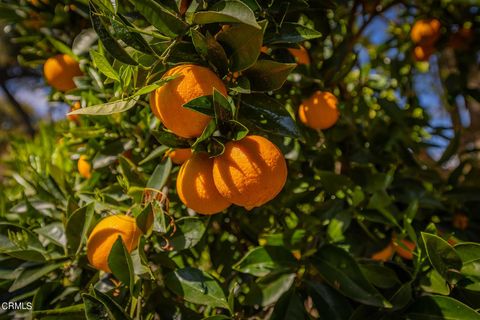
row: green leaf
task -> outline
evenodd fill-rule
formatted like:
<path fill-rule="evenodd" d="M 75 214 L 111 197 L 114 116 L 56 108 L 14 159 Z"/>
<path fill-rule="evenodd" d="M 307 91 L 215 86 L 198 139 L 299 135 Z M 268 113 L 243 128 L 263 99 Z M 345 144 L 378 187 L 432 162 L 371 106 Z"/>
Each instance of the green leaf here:
<path fill-rule="evenodd" d="M 231 120 L 235 111 L 235 106 L 232 101 L 230 97 L 224 96 L 221 92 L 214 88 L 213 93 L 213 99 L 215 116 L 216 120 L 225 121 Z"/>
<path fill-rule="evenodd" d="M 212 117 L 216 115 L 215 114 L 213 106 L 213 97 L 212 95 L 208 95 L 206 96 L 202 96 L 189 101 L 182 106 L 184 107 L 193 110 Z"/>
<path fill-rule="evenodd" d="M 64 262 L 59 262 L 61 263 L 47 264 L 24 269 L 18 276 L 10 287 L 8 291 L 12 292 L 22 288 L 38 280 L 44 276 L 59 268 L 63 266 Z"/>
<path fill-rule="evenodd" d="M 451 272 L 459 273 L 462 267 L 462 261 L 461 259 L 455 250 L 448 242 L 437 236 L 432 234 L 422 232 L 421 234 L 423 239 L 429 260 L 432 265 L 438 272 L 443 277 L 448 280 L 452 280 L 456 275 Z"/>
<path fill-rule="evenodd" d="M 291 289 L 284 294 L 278 301 L 275 305 L 273 312 L 269 320 L 286 320 L 295 319 L 297 320 L 306 319 L 305 308 L 302 302 L 301 297 L 297 294 L 295 290 Z"/>
<path fill-rule="evenodd" d="M 94 50 L 90 50 L 90 54 L 94 63 L 97 67 L 101 73 L 102 73 L 107 77 L 111 79 L 115 80 L 119 82 L 120 80 L 119 76 L 115 69 L 112 67 L 108 61 L 105 56 Z"/>
<path fill-rule="evenodd" d="M 150 177 L 147 183 L 147 188 L 153 188 L 151 189 L 161 190 L 165 185 L 170 175 L 172 168 L 172 163 L 171 159 L 167 157 L 166 161 L 157 165 L 154 171 Z"/>
<path fill-rule="evenodd" d="M 240 114 L 244 119 L 256 119 L 254 125 L 267 132 L 278 134 L 284 136 L 299 138 L 300 134 L 295 122 L 289 113 L 282 104 L 275 99 L 268 97 L 270 96 L 259 94 L 244 95 L 242 101 L 241 100 Z"/>
<path fill-rule="evenodd" d="M 332 245 L 326 245 L 318 250 L 318 251 L 313 257 L 313 261 L 320 274 L 328 284 L 344 295 L 352 299 L 367 305 L 386 308 L 390 308 L 391 304 L 371 285 L 365 277 L 354 259 L 349 253 L 342 249 Z"/>
<path fill-rule="evenodd" d="M 435 269 L 431 269 L 429 272 L 420 278 L 420 286 L 422 290 L 428 293 L 438 294 L 443 295 L 450 295 L 450 287 L 447 282 Z"/>
<path fill-rule="evenodd" d="M 132 98 L 124 100 L 119 100 L 103 104 L 77 109 L 67 114 L 70 115 L 76 115 L 74 114 L 83 115 L 91 115 L 95 116 L 102 115 L 107 115 L 124 112 L 134 107 L 138 101 L 138 97 L 134 97 L 136 98 Z"/>
<path fill-rule="evenodd" d="M 154 130 L 151 132 L 158 142 L 163 145 L 172 148 L 188 148 L 191 146 L 190 145 L 186 139 L 183 139 L 179 137 L 172 133 L 165 131 Z"/>
<path fill-rule="evenodd" d="M 134 65 L 139 65 L 125 50 L 117 41 L 111 34 L 103 20 L 101 15 L 98 14 L 96 9 L 94 5 L 90 2 L 90 17 L 93 27 L 95 31 L 98 35 L 107 52 L 109 52 L 113 57 L 122 62 L 127 64 Z"/>
<path fill-rule="evenodd" d="M 257 60 L 260 54 L 260 50 L 263 40 L 263 30 L 242 24 L 238 24 L 232 26 L 226 30 L 219 32 L 216 36 L 217 41 L 227 48 L 226 51 L 229 58 L 229 69 L 233 72 L 238 71 L 242 71 L 252 66 Z"/>
<path fill-rule="evenodd" d="M 216 39 L 211 34 L 207 32 L 205 39 L 207 46 L 207 60 L 213 64 L 217 68 L 219 75 L 225 75 L 228 70 L 228 58 L 226 53 L 224 49 Z"/>
<path fill-rule="evenodd" d="M 416 300 L 416 301 L 408 310 L 406 319 L 411 320 L 446 320 L 444 319 L 453 320 L 480 320 L 480 314 L 466 305 L 455 299 L 450 297 L 438 296 L 423 296 Z"/>
<path fill-rule="evenodd" d="M 273 246 L 266 246 L 264 247 L 257 247 L 249 251 L 238 263 L 233 266 L 234 269 L 240 272 L 250 274 L 259 277 L 265 276 L 274 271 L 280 272 L 298 267 L 298 263 L 290 251 L 283 247 Z"/>
<path fill-rule="evenodd" d="M 110 319 L 109 315 L 108 310 L 104 304 L 96 298 L 93 296 L 89 294 L 82 294 L 82 298 L 84 302 L 85 310 L 85 315 L 87 320 L 108 320 Z"/>
<path fill-rule="evenodd" d="M 176 223 L 176 231 L 174 235 L 169 239 L 169 243 L 173 251 L 179 251 L 194 247 L 200 241 L 204 234 L 206 230 L 205 225 L 202 220 L 196 217 L 185 217 L 177 220 Z"/>
<path fill-rule="evenodd" d="M 250 87 L 252 91 L 262 92 L 273 91 L 281 88 L 286 80 L 291 71 L 297 66 L 295 63 L 281 63 L 276 61 L 270 60 L 258 60 L 253 66 L 248 69 L 244 71 L 244 75 L 249 79 L 250 83 Z"/>
<path fill-rule="evenodd" d="M 60 222 L 55 222 L 40 228 L 34 229 L 34 232 L 46 238 L 52 242 L 53 243 L 61 247 L 65 247 L 66 245 L 66 238 L 64 225 Z"/>
<path fill-rule="evenodd" d="M 261 29 L 260 25 L 257 22 L 255 16 L 253 12 L 248 6 L 243 3 L 239 1 L 233 0 L 228 0 L 224 1 L 220 1 L 216 3 L 207 10 L 209 11 L 201 11 L 194 14 L 193 18 L 193 22 L 197 24 L 222 23 L 241 23 L 252 26 L 252 27 L 257 29 Z"/>
<path fill-rule="evenodd" d="M 214 119 L 211 119 L 203 131 L 200 137 L 197 138 L 192 146 L 192 148 L 194 148 L 200 143 L 206 140 L 211 137 L 216 130 L 216 124 Z"/>
<path fill-rule="evenodd" d="M 265 33 L 264 44 L 269 45 L 273 44 L 290 43 L 297 43 L 318 38 L 322 36 L 321 32 L 315 30 L 302 25 L 297 23 L 285 22 L 281 26 L 278 30 Z"/>
<path fill-rule="evenodd" d="M 47 36 L 48 41 L 53 45 L 56 50 L 64 54 L 66 54 L 74 58 L 76 58 L 76 56 L 71 49 L 71 48 L 62 42 L 50 36 Z"/>
<path fill-rule="evenodd" d="M 79 253 L 86 239 L 88 232 L 93 221 L 94 209 L 94 203 L 89 203 L 89 204 L 74 211 L 67 221 L 66 228 L 67 248 L 70 253 Z"/>
<path fill-rule="evenodd" d="M 134 281 L 134 276 L 133 263 L 130 254 L 125 247 L 121 236 L 119 235 L 117 239 L 113 245 L 111 250 L 108 256 L 108 265 L 112 272 L 115 277 L 129 287 L 132 293 Z"/>
<path fill-rule="evenodd" d="M 152 49 L 140 33 L 130 31 L 134 26 L 125 18 L 122 15 L 118 14 L 116 16 L 121 20 L 119 21 L 114 19 L 110 19 L 116 38 L 120 39 L 130 46 L 143 53 L 148 54 L 152 54 L 154 53 Z"/>
<path fill-rule="evenodd" d="M 149 231 L 149 226 L 148 224 L 151 216 L 153 219 L 153 210 L 152 205 L 153 204 L 149 203 L 143 209 L 137 214 L 136 215 L 134 210 L 134 215 L 136 222 L 137 225 L 141 231 L 145 234 Z"/>
<path fill-rule="evenodd" d="M 379 264 L 369 263 L 364 264 L 360 264 L 359 266 L 362 272 L 370 283 L 379 288 L 387 289 L 400 284 L 400 281 L 397 276 L 395 272 L 391 269 L 383 265 Z"/>
<path fill-rule="evenodd" d="M 308 284 L 315 307 L 316 306 L 317 310 L 321 310 L 322 314 L 326 319 L 333 320 L 348 320 L 352 314 L 353 310 L 348 299 L 330 287 L 324 284 L 320 283 L 312 282 L 308 282 Z"/>
<path fill-rule="evenodd" d="M 178 269 L 166 275 L 165 280 L 166 286 L 177 295 L 189 302 L 197 304 L 207 305 L 211 307 L 216 307 L 228 309 L 229 307 L 224 292 L 215 279 L 209 274 L 200 270 L 188 267 L 183 269 Z"/>
<path fill-rule="evenodd" d="M 149 22 L 163 34 L 171 38 L 183 33 L 187 29 L 187 24 L 176 16 L 173 12 L 166 8 L 165 6 L 158 2 L 153 0 L 131 0 L 135 7 L 146 19 Z"/>
<path fill-rule="evenodd" d="M 273 273 L 261 278 L 260 278 L 250 286 L 250 290 L 245 299 L 245 304 L 251 306 L 259 305 L 263 307 L 271 305 L 277 302 L 283 294 L 289 290 L 292 286 L 295 280 L 296 274 L 292 273 Z"/>

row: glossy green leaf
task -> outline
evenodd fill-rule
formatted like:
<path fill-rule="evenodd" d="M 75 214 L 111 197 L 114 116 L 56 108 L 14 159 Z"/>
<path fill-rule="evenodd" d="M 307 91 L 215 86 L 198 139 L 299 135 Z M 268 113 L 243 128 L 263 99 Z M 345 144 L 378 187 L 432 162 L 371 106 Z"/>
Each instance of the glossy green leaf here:
<path fill-rule="evenodd" d="M 108 256 L 108 265 L 112 272 L 114 276 L 127 286 L 132 290 L 134 282 L 134 273 L 132 260 L 129 253 L 125 247 L 121 236 L 119 235 L 114 243 L 110 252 Z"/>
<path fill-rule="evenodd" d="M 309 282 L 308 286 L 312 296 L 313 302 L 317 310 L 321 310 L 326 319 L 337 320 L 348 320 L 353 312 L 352 306 L 347 298 L 325 284 L 313 282 Z"/>
<path fill-rule="evenodd" d="M 260 25 L 256 22 L 255 16 L 251 9 L 246 5 L 240 1 L 234 0 L 227 0 L 225 1 L 220 1 L 209 7 L 207 11 L 201 11 L 194 14 L 193 18 L 193 22 L 197 24 L 219 23 L 241 23 L 249 25 L 257 29 L 261 29 Z"/>
<path fill-rule="evenodd" d="M 294 120 L 292 118 L 288 111 L 276 100 L 266 95 L 256 94 L 247 95 L 241 100 L 240 116 L 247 118 L 252 118 L 256 119 L 254 125 L 268 132 L 279 134 L 284 136 L 288 136 L 298 138 L 300 134 Z"/>
<path fill-rule="evenodd" d="M 409 309 L 406 316 L 406 319 L 411 320 L 442 320 L 446 319 L 451 320 L 476 320 L 480 319 L 480 314 L 461 302 L 450 297 L 438 296 L 423 296 L 416 300 L 416 301 Z"/>
<path fill-rule="evenodd" d="M 296 319 L 300 320 L 302 319 L 306 319 L 305 308 L 302 301 L 300 296 L 296 292 L 295 290 L 289 290 L 279 299 L 275 306 L 273 310 L 272 316 L 269 318 L 272 320 L 283 320 Z"/>
<path fill-rule="evenodd" d="M 278 30 L 272 30 L 267 32 L 265 36 L 264 43 L 268 45 L 270 44 L 291 43 L 297 43 L 309 40 L 318 38 L 322 36 L 321 32 L 302 25 L 297 23 L 286 22 L 282 24 Z"/>
<path fill-rule="evenodd" d="M 72 214 L 67 221 L 66 227 L 67 247 L 69 252 L 74 253 L 79 253 L 82 247 L 85 242 L 87 235 L 94 218 L 94 205 L 95 204 L 91 203 L 81 208 L 72 213 Z"/>
<path fill-rule="evenodd" d="M 187 140 L 179 137 L 172 133 L 165 131 L 157 130 L 153 130 L 152 133 L 153 135 L 159 143 L 165 146 L 172 148 L 186 148 L 190 147 L 190 145 Z"/>
<path fill-rule="evenodd" d="M 299 265 L 290 251 L 283 247 L 269 246 L 264 247 L 257 247 L 249 251 L 233 268 L 240 272 L 250 274 L 258 277 L 265 276 L 274 271 L 282 272 L 286 269 L 293 269 Z"/>
<path fill-rule="evenodd" d="M 206 230 L 206 226 L 202 220 L 196 217 L 185 217 L 177 220 L 176 223 L 176 231 L 174 235 L 169 239 L 169 243 L 172 248 L 172 250 L 179 251 L 186 249 L 191 248 L 197 245 L 202 238 Z"/>
<path fill-rule="evenodd" d="M 425 246 L 429 260 L 432 265 L 438 272 L 441 275 L 448 280 L 455 276 L 452 272 L 459 272 L 462 267 L 462 261 L 459 256 L 456 252 L 451 246 L 448 242 L 437 236 L 432 234 L 421 232 L 422 236 Z"/>
<path fill-rule="evenodd" d="M 154 171 L 150 177 L 147 183 L 147 188 L 153 188 L 151 189 L 161 190 L 165 185 L 166 184 L 171 172 L 172 168 L 172 163 L 171 159 L 167 157 L 166 161 L 161 163 L 157 165 Z"/>
<path fill-rule="evenodd" d="M 207 96 L 202 96 L 191 100 L 183 105 L 184 108 L 187 108 L 201 113 L 209 116 L 213 117 L 215 114 L 213 106 L 213 98 L 212 94 Z"/>
<path fill-rule="evenodd" d="M 119 81 L 120 81 L 120 78 L 117 72 L 111 65 L 108 61 L 105 56 L 98 52 L 94 50 L 90 50 L 90 54 L 94 63 L 100 72 L 104 74 L 107 77 L 114 80 Z"/>
<path fill-rule="evenodd" d="M 178 269 L 166 275 L 165 280 L 166 286 L 177 295 L 189 302 L 197 304 L 207 305 L 211 307 L 216 307 L 228 309 L 229 307 L 224 293 L 216 280 L 209 274 L 200 270 L 192 268 L 186 268 L 182 269 Z"/>
<path fill-rule="evenodd" d="M 268 306 L 273 304 L 277 302 L 283 294 L 289 290 L 292 286 L 296 275 L 293 273 L 273 273 L 261 278 L 260 278 L 254 283 L 250 287 L 251 289 L 247 295 L 245 301 L 246 304 L 252 306 L 258 305 L 261 306 Z"/>
<path fill-rule="evenodd" d="M 138 101 L 138 97 L 124 100 L 119 100 L 103 104 L 77 109 L 67 114 L 70 115 L 91 115 L 95 116 L 102 115 L 107 115 L 124 112 L 134 107 Z"/>
<path fill-rule="evenodd" d="M 313 262 L 320 274 L 328 284 L 344 295 L 352 299 L 367 305 L 386 308 L 390 308 L 391 304 L 379 293 L 365 277 L 356 262 L 350 254 L 344 250 L 332 245 L 326 245 L 318 250 L 313 258 Z"/>
<path fill-rule="evenodd" d="M 291 72 L 297 65 L 290 63 L 281 63 L 276 61 L 270 60 L 258 60 L 253 66 L 248 69 L 244 71 L 244 75 L 248 78 L 250 82 L 250 86 L 252 91 L 260 92 L 264 92 L 273 91 L 278 89 L 282 87 L 288 76 Z"/>
<path fill-rule="evenodd" d="M 66 237 L 64 225 L 60 222 L 55 222 L 44 226 L 40 228 L 34 229 L 34 232 L 46 238 L 53 243 L 61 247 L 65 247 L 66 245 Z"/>
<path fill-rule="evenodd" d="M 172 38 L 184 32 L 187 28 L 187 24 L 180 19 L 171 11 L 164 5 L 159 2 L 152 0 L 137 0 L 133 1 L 131 0 L 137 10 L 154 26 L 163 34 L 167 36 Z"/>

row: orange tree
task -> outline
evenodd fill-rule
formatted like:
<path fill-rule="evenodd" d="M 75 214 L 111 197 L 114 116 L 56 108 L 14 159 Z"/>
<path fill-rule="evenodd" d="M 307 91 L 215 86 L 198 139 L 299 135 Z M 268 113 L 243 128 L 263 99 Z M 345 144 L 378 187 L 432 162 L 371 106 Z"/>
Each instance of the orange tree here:
<path fill-rule="evenodd" d="M 49 98 L 73 106 L 69 117 L 54 124 L 39 124 L 34 139 L 10 136 L 0 173 L 0 284 L 2 301 L 31 302 L 31 311 L 1 307 L 0 318 L 74 319 L 480 319 L 480 274 L 479 215 L 480 193 L 478 151 L 479 132 L 478 89 L 479 7 L 468 1 L 377 1 L 231 0 L 212 1 L 98 0 L 59 0 L 17 1 L 1 0 L 1 18 L 20 66 L 43 70 L 46 83 L 53 87 Z M 422 99 L 427 79 L 433 79 L 451 128 L 434 122 Z M 430 155 L 441 138 L 450 141 L 439 157 Z M 470 124 L 461 121 L 468 114 Z"/>

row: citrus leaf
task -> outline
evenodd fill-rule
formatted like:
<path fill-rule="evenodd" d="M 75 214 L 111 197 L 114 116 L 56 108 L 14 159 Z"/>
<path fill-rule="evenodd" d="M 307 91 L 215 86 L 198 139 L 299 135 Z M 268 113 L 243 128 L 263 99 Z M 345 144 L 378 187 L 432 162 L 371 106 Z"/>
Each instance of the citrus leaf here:
<path fill-rule="evenodd" d="M 264 44 L 269 45 L 269 44 L 292 43 L 297 43 L 309 40 L 318 38 L 322 36 L 321 32 L 307 27 L 297 23 L 285 22 L 281 26 L 277 31 L 273 30 L 265 34 Z"/>
<path fill-rule="evenodd" d="M 112 67 L 108 61 L 105 56 L 94 50 L 90 50 L 90 54 L 94 63 L 97 67 L 101 73 L 102 73 L 107 77 L 114 80 L 119 81 L 120 81 L 119 75 L 118 74 L 116 70 Z"/>
<path fill-rule="evenodd" d="M 305 308 L 300 297 L 295 290 L 291 289 L 284 294 L 278 301 L 275 305 L 273 312 L 269 320 L 278 320 L 301 319 L 306 319 Z"/>
<path fill-rule="evenodd" d="M 175 233 L 169 240 L 170 245 L 174 251 L 180 251 L 186 249 L 191 248 L 198 244 L 202 238 L 206 230 L 204 222 L 200 219 L 196 217 L 186 217 L 176 220 L 176 227 L 177 229 Z"/>
<path fill-rule="evenodd" d="M 294 282 L 296 275 L 293 273 L 273 273 L 261 278 L 260 278 L 254 283 L 250 286 L 250 290 L 245 299 L 245 304 L 252 306 L 259 305 L 265 307 L 273 304 L 277 302 L 281 296 L 291 288 Z"/>
<path fill-rule="evenodd" d="M 108 265 L 115 277 L 118 279 L 130 288 L 131 292 L 133 292 L 134 276 L 133 265 L 132 260 L 129 253 L 125 247 L 121 236 L 119 235 L 117 239 L 114 243 L 108 256 Z"/>
<path fill-rule="evenodd" d="M 370 284 L 361 271 L 356 262 L 350 254 L 341 248 L 331 245 L 326 245 L 318 250 L 318 251 L 313 257 L 313 262 L 320 274 L 329 285 L 344 295 L 352 299 L 367 305 L 386 308 L 391 308 L 391 304 Z"/>
<path fill-rule="evenodd" d="M 166 275 L 165 282 L 168 288 L 173 291 L 173 292 L 187 301 L 197 304 L 207 305 L 211 307 L 216 307 L 228 309 L 229 307 L 224 292 L 215 279 L 209 274 L 200 270 L 188 267 L 183 269 L 178 269 Z"/>
<path fill-rule="evenodd" d="M 131 0 L 131 1 L 135 7 L 146 19 L 149 22 L 161 33 L 167 36 L 172 38 L 184 32 L 187 28 L 187 24 L 180 19 L 171 11 L 159 2 L 152 0 Z"/>
<path fill-rule="evenodd" d="M 193 22 L 197 24 L 222 23 L 241 23 L 249 25 L 257 29 L 261 29 L 260 25 L 256 22 L 255 16 L 253 12 L 248 6 L 243 3 L 239 1 L 233 0 L 227 0 L 225 1 L 220 1 L 216 3 L 207 10 L 209 11 L 201 11 L 194 14 L 193 18 Z"/>
<path fill-rule="evenodd" d="M 124 112 L 134 107 L 138 101 L 138 97 L 128 99 L 124 100 L 119 100 L 103 104 L 77 109 L 67 114 L 70 115 L 91 115 L 95 116 L 102 115 L 107 115 Z"/>
<path fill-rule="evenodd" d="M 172 168 L 172 163 L 171 159 L 167 157 L 167 160 L 163 163 L 158 164 L 154 171 L 150 177 L 147 183 L 147 188 L 150 188 L 158 190 L 162 189 L 165 185 L 170 175 Z"/>
<path fill-rule="evenodd" d="M 252 91 L 260 92 L 273 91 L 281 88 L 286 80 L 291 71 L 297 66 L 295 63 L 281 63 L 276 61 L 270 60 L 258 60 L 253 66 L 248 69 L 244 71 L 244 75 L 249 79 L 250 83 L 250 87 Z"/>
<path fill-rule="evenodd" d="M 61 263 L 47 264 L 24 269 L 18 276 L 10 287 L 8 291 L 12 292 L 22 288 L 38 280 L 44 276 L 57 269 L 63 266 L 64 262 L 59 262 Z"/>
<path fill-rule="evenodd" d="M 457 275 L 452 272 L 459 273 L 462 267 L 462 261 L 461 259 L 455 250 L 448 242 L 437 236 L 429 233 L 422 232 L 421 234 L 423 239 L 429 260 L 432 265 L 438 272 L 441 276 L 448 280 L 452 280 L 452 276 L 453 277 Z"/>
<path fill-rule="evenodd" d="M 453 320 L 480 320 L 480 314 L 461 302 L 451 297 L 439 296 L 424 296 L 417 299 L 413 305 L 409 309 L 406 316 L 406 319 L 411 320 L 446 320 L 444 319 Z"/>
<path fill-rule="evenodd" d="M 234 269 L 240 272 L 250 274 L 258 277 L 265 276 L 274 271 L 279 271 L 296 268 L 298 264 L 296 260 L 289 250 L 283 247 L 275 246 L 267 246 L 263 247 L 257 247 L 249 251 L 238 263 L 233 266 Z"/>

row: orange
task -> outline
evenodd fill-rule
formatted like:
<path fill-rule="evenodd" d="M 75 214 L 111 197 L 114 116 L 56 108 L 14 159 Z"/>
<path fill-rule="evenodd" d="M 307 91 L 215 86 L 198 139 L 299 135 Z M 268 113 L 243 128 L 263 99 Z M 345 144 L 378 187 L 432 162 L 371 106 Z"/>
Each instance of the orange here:
<path fill-rule="evenodd" d="M 413 54 L 414 60 L 419 61 L 428 61 L 431 55 L 434 53 L 435 49 L 433 46 L 416 46 L 414 49 Z"/>
<path fill-rule="evenodd" d="M 44 65 L 44 76 L 48 84 L 56 89 L 60 91 L 67 91 L 75 88 L 76 86 L 72 78 L 82 75 L 78 62 L 68 55 L 64 54 L 60 54 L 55 56 L 48 59 L 47 60 Z"/>
<path fill-rule="evenodd" d="M 164 74 L 163 78 L 175 75 L 179 75 L 179 77 L 175 78 L 156 90 L 150 100 L 153 113 L 160 119 L 167 128 L 177 135 L 184 138 L 191 138 L 200 136 L 211 118 L 206 115 L 183 107 L 184 104 L 194 99 L 199 97 L 213 94 L 214 87 L 224 95 L 227 95 L 227 90 L 221 79 L 213 72 L 209 69 L 204 67 L 190 64 L 173 67 Z"/>
<path fill-rule="evenodd" d="M 310 58 L 307 50 L 302 46 L 301 45 L 299 49 L 295 48 L 288 48 L 288 50 L 294 57 L 298 65 L 309 65 L 310 63 Z"/>
<path fill-rule="evenodd" d="M 467 229 L 469 224 L 469 220 L 468 216 L 463 213 L 455 213 L 453 217 L 453 219 L 452 223 L 454 228 L 461 230 L 465 230 Z"/>
<path fill-rule="evenodd" d="M 71 105 L 70 112 L 77 110 L 81 108 L 81 106 L 80 102 L 76 101 L 72 106 Z M 71 121 L 77 121 L 79 117 L 79 115 L 75 114 L 73 115 L 67 115 L 67 118 Z"/>
<path fill-rule="evenodd" d="M 107 272 L 111 272 L 111 271 L 108 265 L 108 257 L 113 246 L 113 245 L 118 238 L 120 236 L 128 252 L 134 251 L 138 244 L 139 238 L 142 233 L 136 224 L 135 218 L 121 214 L 109 216 L 101 220 L 94 228 L 88 238 L 87 243 L 87 256 L 90 263 L 93 266 L 97 269 Z"/>
<path fill-rule="evenodd" d="M 433 46 L 440 36 L 440 32 L 441 24 L 439 20 L 435 19 L 422 19 L 415 22 L 411 30 L 411 34 L 410 35 L 413 42 L 418 45 L 427 46 Z"/>
<path fill-rule="evenodd" d="M 286 181 L 287 175 L 287 167 L 285 159 L 278 147 L 264 137 L 252 135 L 238 141 L 231 141 L 226 143 L 224 153 L 214 159 L 213 172 L 213 178 L 216 186 L 221 195 L 234 204 L 245 207 L 248 210 L 262 205 L 276 197 L 283 187 Z"/>
<path fill-rule="evenodd" d="M 384 262 L 390 260 L 394 253 L 394 247 L 392 243 L 389 243 L 385 248 L 375 253 L 371 256 L 372 259 L 378 261 L 382 261 Z"/>
<path fill-rule="evenodd" d="M 176 182 L 177 193 L 180 199 L 187 207 L 192 209 L 201 214 L 210 215 L 218 213 L 229 207 L 231 204 L 228 200 L 222 197 L 216 188 L 214 182 L 212 175 L 213 160 L 205 153 L 199 153 L 194 155 L 181 166 Z"/>
<path fill-rule="evenodd" d="M 267 54 L 269 53 L 269 48 L 265 46 L 262 46 L 260 50 L 260 52 Z"/>
<path fill-rule="evenodd" d="M 190 148 L 180 148 L 182 149 L 177 149 L 169 151 L 165 154 L 172 160 L 173 163 L 178 164 L 182 164 L 186 161 L 192 156 L 192 152 Z"/>
<path fill-rule="evenodd" d="M 91 176 L 91 165 L 88 160 L 87 156 L 83 155 L 81 155 L 77 163 L 78 173 L 79 171 L 80 176 L 85 177 L 83 178 L 89 179 Z"/>
<path fill-rule="evenodd" d="M 400 245 L 396 239 L 393 239 L 393 244 L 395 248 L 395 252 L 401 257 L 408 260 L 412 260 L 413 258 L 413 252 L 416 247 L 416 244 L 408 240 L 404 239 L 400 240 L 401 244 Z"/>
<path fill-rule="evenodd" d="M 317 91 L 309 98 L 303 101 L 299 109 L 299 118 L 302 123 L 311 128 L 317 130 L 323 130 L 332 127 L 337 121 L 339 117 L 339 112 L 337 108 L 338 102 L 337 98 L 332 93 Z"/>

